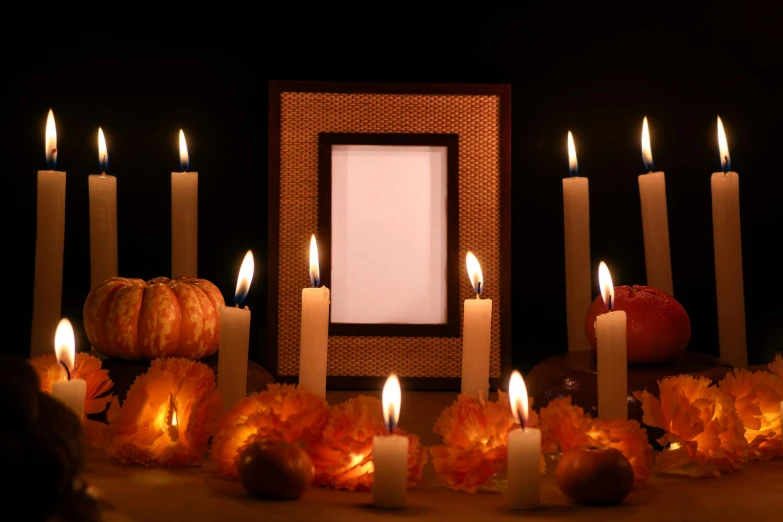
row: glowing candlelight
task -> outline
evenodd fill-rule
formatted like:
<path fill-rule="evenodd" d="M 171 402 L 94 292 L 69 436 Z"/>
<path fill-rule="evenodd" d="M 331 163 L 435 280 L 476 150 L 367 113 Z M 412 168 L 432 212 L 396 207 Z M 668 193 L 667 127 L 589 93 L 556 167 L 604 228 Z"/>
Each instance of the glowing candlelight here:
<path fill-rule="evenodd" d="M 404 508 L 406 503 L 407 477 L 407 466 L 409 441 L 406 436 L 392 434 L 399 420 L 401 401 L 401 390 L 399 380 L 395 374 L 391 374 L 385 383 L 382 394 L 382 398 L 384 421 L 388 427 L 389 433 L 385 436 L 376 436 L 373 440 L 373 460 L 374 470 L 372 491 L 374 506 L 382 508 Z"/>
<path fill-rule="evenodd" d="M 525 383 L 520 373 L 516 370 L 512 373 L 509 383 L 509 396 L 512 417 L 520 423 L 520 429 L 509 432 L 508 443 L 508 479 L 507 498 L 511 509 L 533 509 L 538 507 L 540 502 L 540 480 L 541 434 L 540 430 L 527 427 L 529 401 Z"/>
<path fill-rule="evenodd" d="M 118 276 L 117 201 L 117 178 L 106 174 L 109 158 L 104 133 L 99 126 L 98 133 L 98 152 L 101 174 L 88 176 L 89 196 L 90 230 L 90 261 L 91 287 L 94 287 L 108 278 Z"/>
<path fill-rule="evenodd" d="M 464 304 L 464 313 L 461 390 L 463 394 L 481 395 L 486 398 L 489 391 L 489 365 L 491 341 L 491 329 L 492 299 L 480 299 L 484 289 L 483 276 L 479 262 L 474 254 L 468 250 L 466 257 L 466 266 L 472 290 L 476 295 L 475 299 L 465 299 Z"/>
<path fill-rule="evenodd" d="M 52 396 L 64 403 L 76 414 L 80 421 L 83 420 L 86 395 L 86 381 L 82 379 L 71 378 L 75 360 L 75 339 L 72 325 L 68 319 L 62 319 L 58 325 L 55 335 L 54 344 L 55 352 L 58 360 L 65 370 L 65 375 L 63 380 L 53 383 L 52 390 Z"/>
<path fill-rule="evenodd" d="M 321 285 L 320 271 L 316 238 L 312 234 L 309 247 L 309 275 L 311 287 L 302 289 L 302 305 L 300 339 L 299 386 L 306 388 L 321 397 L 325 397 L 327 366 L 330 289 Z"/>
<path fill-rule="evenodd" d="M 190 160 L 184 132 L 179 130 L 179 152 L 181 172 L 171 172 L 171 181 L 172 196 L 171 203 L 172 229 L 172 277 L 197 277 L 198 241 L 198 172 L 189 172 Z"/>
<path fill-rule="evenodd" d="M 598 276 L 603 300 L 607 308 L 607 312 L 596 317 L 595 324 L 597 343 L 598 403 L 598 415 L 602 420 L 616 419 L 627 420 L 628 416 L 627 395 L 627 348 L 626 325 L 627 319 L 626 312 L 621 310 L 615 311 L 615 305 L 613 284 L 610 272 L 603 260 L 599 266 Z"/>

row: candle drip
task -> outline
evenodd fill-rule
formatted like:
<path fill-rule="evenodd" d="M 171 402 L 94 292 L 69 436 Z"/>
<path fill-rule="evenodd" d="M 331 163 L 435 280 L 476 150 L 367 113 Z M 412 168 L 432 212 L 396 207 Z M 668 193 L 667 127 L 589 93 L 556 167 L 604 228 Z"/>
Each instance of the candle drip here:
<path fill-rule="evenodd" d="M 70 371 L 68 367 L 65 363 L 64 361 L 59 361 L 62 366 L 65 370 L 67 375 L 67 380 L 70 381 L 71 379 L 71 375 Z"/>

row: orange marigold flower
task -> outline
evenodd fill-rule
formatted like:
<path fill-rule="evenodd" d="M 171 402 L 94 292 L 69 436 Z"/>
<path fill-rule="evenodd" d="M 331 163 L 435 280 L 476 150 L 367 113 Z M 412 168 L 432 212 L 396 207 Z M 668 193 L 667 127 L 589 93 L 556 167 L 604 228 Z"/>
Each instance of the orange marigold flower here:
<path fill-rule="evenodd" d="M 720 388 L 732 401 L 745 429 L 745 438 L 749 444 L 751 460 L 766 460 L 783 455 L 783 444 L 781 438 L 781 414 L 780 405 L 783 400 L 783 379 L 772 373 L 764 371 L 751 372 L 747 370 L 738 368 L 728 373 L 719 384 Z"/>
<path fill-rule="evenodd" d="M 328 419 L 330 410 L 326 402 L 321 398 L 306 389 L 287 384 L 270 384 L 267 390 L 241 399 L 225 416 L 212 442 L 212 457 L 216 464 L 216 473 L 219 477 L 233 480 L 237 478 L 237 468 L 239 457 L 246 447 L 256 441 L 269 440 L 301 445 L 305 451 L 309 453 L 312 445 L 320 440 L 322 431 Z"/>
<path fill-rule="evenodd" d="M 629 461 L 634 471 L 634 485 L 639 488 L 646 483 L 650 476 L 653 462 L 653 450 L 649 442 L 646 430 L 636 421 L 614 420 L 605 421 L 594 420 L 587 434 L 592 441 L 592 445 L 604 448 L 609 447 L 619 449 Z"/>
<path fill-rule="evenodd" d="M 659 382 L 660 400 L 646 390 L 633 393 L 642 403 L 644 424 L 663 429 L 667 433 L 657 441 L 665 446 L 670 445 L 667 450 L 658 455 L 655 469 L 679 473 L 694 471 L 700 475 L 717 476 L 723 473 L 732 473 L 740 470 L 742 465 L 748 458 L 748 443 L 744 436 L 744 428 L 731 399 L 716 386 L 711 386 L 711 380 L 705 377 L 696 378 L 688 375 L 665 378 Z"/>
<path fill-rule="evenodd" d="M 107 370 L 103 369 L 101 360 L 84 352 L 75 353 L 74 366 L 70 377 L 86 380 L 85 413 L 83 420 L 87 442 L 94 447 L 101 447 L 103 442 L 103 430 L 105 424 L 87 419 L 87 415 L 101 413 L 114 398 L 109 392 L 113 386 Z M 58 362 L 56 355 L 52 353 L 31 358 L 31 363 L 39 375 L 42 391 L 50 395 L 55 382 L 67 379 L 67 373 L 63 366 Z"/>
<path fill-rule="evenodd" d="M 542 443 L 545 452 L 552 453 L 556 452 L 558 447 L 561 452 L 565 452 L 573 448 L 584 445 L 588 445 L 592 442 L 587 434 L 592 424 L 591 416 L 585 413 L 583 408 L 573 404 L 570 396 L 554 399 L 546 406 L 540 409 L 539 413 L 542 431 Z"/>
<path fill-rule="evenodd" d="M 373 474 L 372 449 L 373 437 L 387 435 L 387 428 L 383 422 L 382 404 L 379 398 L 364 396 L 358 396 L 332 408 L 331 415 L 324 429 L 321 443 L 314 446 L 310 454 L 316 469 L 315 484 L 339 489 L 356 490 L 367 490 L 371 489 Z M 409 440 L 408 485 L 415 485 L 420 481 L 427 456 L 418 438 L 395 427 L 394 433 L 407 436 Z"/>
<path fill-rule="evenodd" d="M 496 491 L 495 477 L 507 469 L 508 432 L 520 428 L 512 415 L 508 394 L 498 391 L 498 400 L 494 402 L 468 395 L 460 394 L 454 403 L 443 411 L 434 426 L 434 432 L 443 436 L 444 444 L 430 448 L 433 466 L 440 481 L 450 489 L 460 491 L 475 492 L 482 488 Z M 531 408 L 527 427 L 538 427 L 538 416 Z M 545 471 L 545 461 L 541 458 L 542 472 Z"/>
<path fill-rule="evenodd" d="M 782 379 L 783 379 L 783 357 L 781 354 L 777 354 L 773 362 L 769 363 L 768 367 L 770 371 Z"/>
<path fill-rule="evenodd" d="M 200 464 L 208 446 L 209 439 L 219 424 L 222 408 L 221 398 L 215 387 L 215 376 L 213 371 L 204 364 L 182 358 L 155 359 L 147 372 L 137 378 L 129 390 L 121 408 L 114 404 L 109 408 L 106 452 L 114 459 L 122 463 L 164 467 L 194 466 Z"/>

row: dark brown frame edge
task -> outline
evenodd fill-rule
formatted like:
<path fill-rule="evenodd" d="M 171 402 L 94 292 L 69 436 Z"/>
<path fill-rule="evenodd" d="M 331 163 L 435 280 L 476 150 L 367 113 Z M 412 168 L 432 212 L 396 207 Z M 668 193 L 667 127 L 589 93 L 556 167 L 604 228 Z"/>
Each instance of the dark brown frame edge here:
<path fill-rule="evenodd" d="M 334 145 L 439 146 L 447 149 L 447 275 L 447 322 L 443 324 L 375 324 L 329 323 L 329 336 L 429 337 L 460 337 L 459 282 L 459 134 L 371 133 L 319 133 L 319 181 L 319 242 L 322 284 L 331 288 L 331 270 L 332 150 Z"/>
<path fill-rule="evenodd" d="M 511 162 L 511 86 L 507 84 L 458 84 L 412 83 L 269 81 L 268 162 L 268 274 L 269 280 L 267 296 L 267 370 L 280 382 L 296 382 L 298 376 L 279 376 L 277 370 L 277 308 L 278 290 L 276 276 L 278 272 L 279 238 L 280 97 L 283 92 L 452 95 L 495 95 L 500 99 L 499 129 L 500 133 L 500 241 L 501 269 L 500 294 L 503 305 L 500 311 L 501 333 L 501 378 L 489 380 L 494 388 L 508 380 L 512 365 L 511 342 Z M 327 376 L 327 387 L 334 389 L 375 389 L 385 376 L 373 377 Z M 401 378 L 402 383 L 416 386 L 405 389 L 448 390 L 459 390 L 459 378 L 426 378 Z"/>

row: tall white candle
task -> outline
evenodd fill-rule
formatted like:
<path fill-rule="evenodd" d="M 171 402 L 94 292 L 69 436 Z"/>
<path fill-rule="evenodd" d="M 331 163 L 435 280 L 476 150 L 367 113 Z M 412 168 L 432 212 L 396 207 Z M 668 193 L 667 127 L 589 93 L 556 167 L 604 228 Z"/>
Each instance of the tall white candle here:
<path fill-rule="evenodd" d="M 476 295 L 475 299 L 468 299 L 464 301 L 464 313 L 462 365 L 461 393 L 488 397 L 489 387 L 489 363 L 490 357 L 492 299 L 481 299 L 480 295 L 484 289 L 483 276 L 479 262 L 473 253 L 469 251 L 466 256 L 466 265 L 472 288 Z"/>
<path fill-rule="evenodd" d="M 388 434 L 384 436 L 374 436 L 373 441 L 372 458 L 374 470 L 372 488 L 373 502 L 376 507 L 389 509 L 404 508 L 406 504 L 407 482 L 407 473 L 409 441 L 406 436 L 393 434 L 394 429 L 398 423 L 401 403 L 401 391 L 399 381 L 396 375 L 391 374 L 383 387 L 382 399 L 384 420 L 388 428 Z"/>
<path fill-rule="evenodd" d="M 610 273 L 605 263 L 601 261 L 598 275 L 602 296 L 608 312 L 596 317 L 595 328 L 597 344 L 598 417 L 604 420 L 617 419 L 628 420 L 627 357 L 627 336 L 626 329 L 627 317 L 625 311 L 614 311 L 614 294 L 613 285 Z"/>
<path fill-rule="evenodd" d="M 648 173 L 638 176 L 641 206 L 647 280 L 647 285 L 673 295 L 673 290 L 666 192 L 665 178 L 664 171 L 653 172 L 653 164 L 647 120 L 646 116 L 643 121 L 642 138 L 642 158 Z"/>
<path fill-rule="evenodd" d="M 589 183 L 587 177 L 578 177 L 578 165 L 572 133 L 568 131 L 568 148 L 570 177 L 563 179 L 563 198 L 566 286 L 566 303 L 568 348 L 569 352 L 588 350 L 590 346 L 584 328 L 584 319 L 591 302 L 590 220 L 589 207 Z"/>
<path fill-rule="evenodd" d="M 730 172 L 730 157 L 722 120 L 718 117 L 718 135 L 722 172 L 713 173 L 711 179 L 712 206 L 714 244 L 714 256 L 716 281 L 720 358 L 731 365 L 743 367 L 748 365 L 745 316 L 739 193 L 739 178 L 737 172 Z"/>
<path fill-rule="evenodd" d="M 65 379 L 52 383 L 52 396 L 67 405 L 76 415 L 80 420 L 84 420 L 84 414 L 86 395 L 86 380 L 72 377 L 75 358 L 75 340 L 72 325 L 68 319 L 62 319 L 56 329 L 54 344 L 57 358 L 65 370 Z"/>
<path fill-rule="evenodd" d="M 223 306 L 221 310 L 220 320 L 218 362 L 218 389 L 222 397 L 224 411 L 228 411 L 238 402 L 246 396 L 248 357 L 251 314 L 248 307 L 240 308 L 249 290 L 254 271 L 254 259 L 252 251 L 247 251 L 239 272 L 233 307 Z"/>
<path fill-rule="evenodd" d="M 171 202 L 172 224 L 172 277 L 186 276 L 193 277 L 197 276 L 198 234 L 198 172 L 189 172 L 189 156 L 185 139 L 184 132 L 180 129 L 179 140 L 181 172 L 172 172 L 171 177 L 172 198 Z"/>
<path fill-rule="evenodd" d="M 316 238 L 312 235 L 310 245 L 310 278 L 312 288 L 305 288 L 302 292 L 302 307 L 300 339 L 299 386 L 307 389 L 321 397 L 325 397 L 326 387 L 330 290 L 320 284 L 320 273 Z"/>
<path fill-rule="evenodd" d="M 106 175 L 105 171 L 108 167 L 108 155 L 103 131 L 99 127 L 98 134 L 98 144 L 100 168 L 102 173 L 98 175 L 90 175 L 88 179 L 89 191 L 90 237 L 90 265 L 91 287 L 94 287 L 106 279 L 118 275 L 117 211 L 117 177 Z"/>
<path fill-rule="evenodd" d="M 61 308 L 65 215 L 66 172 L 52 170 L 41 170 L 37 176 L 37 208 L 35 265 L 32 328 L 30 352 L 31 357 L 50 353 L 51 341 L 55 333 L 61 312 Z M 55 169 L 57 156 L 57 143 L 55 123 L 52 109 L 47 118 L 45 140 L 45 150 L 48 169 Z"/>
<path fill-rule="evenodd" d="M 509 396 L 513 417 L 520 423 L 520 428 L 509 432 L 508 436 L 507 473 L 507 497 L 510 509 L 534 509 L 540 506 L 540 486 L 541 432 L 537 429 L 527 427 L 529 401 L 525 385 L 521 375 L 518 371 L 514 371 L 509 382 Z"/>

